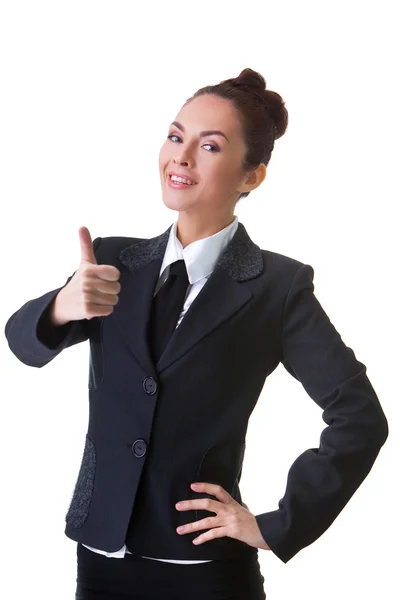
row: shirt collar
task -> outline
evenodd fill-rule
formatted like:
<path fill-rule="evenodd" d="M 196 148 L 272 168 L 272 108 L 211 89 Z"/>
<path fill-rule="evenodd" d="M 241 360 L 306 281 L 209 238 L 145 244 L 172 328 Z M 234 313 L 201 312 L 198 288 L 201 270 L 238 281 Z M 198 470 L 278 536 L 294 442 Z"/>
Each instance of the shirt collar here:
<path fill-rule="evenodd" d="M 227 226 L 218 232 L 205 238 L 197 240 L 191 243 L 184 248 L 176 235 L 178 221 L 176 221 L 171 228 L 167 245 L 160 271 L 160 276 L 167 267 L 177 260 L 184 259 L 190 284 L 194 283 L 210 274 L 211 274 L 220 255 L 235 234 L 238 227 L 238 217 L 234 215 L 234 220 Z"/>

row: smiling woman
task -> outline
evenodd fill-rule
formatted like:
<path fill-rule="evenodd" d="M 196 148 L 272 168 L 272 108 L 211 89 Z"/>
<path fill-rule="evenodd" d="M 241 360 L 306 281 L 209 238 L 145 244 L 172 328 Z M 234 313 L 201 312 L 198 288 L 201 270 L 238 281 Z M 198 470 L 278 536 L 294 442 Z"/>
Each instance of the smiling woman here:
<path fill-rule="evenodd" d="M 203 87 L 187 100 L 170 125 L 168 134 L 159 154 L 159 168 L 164 203 L 169 209 L 180 211 L 178 227 L 184 247 L 194 240 L 214 234 L 231 222 L 235 205 L 261 184 L 264 179 L 275 141 L 283 135 L 288 126 L 288 114 L 282 97 L 276 92 L 265 89 L 266 83 L 262 75 L 250 69 L 244 69 L 238 77 L 225 80 L 216 85 Z M 171 179 L 171 175 L 175 175 L 181 179 Z"/>
<path fill-rule="evenodd" d="M 65 535 L 77 542 L 77 600 L 113 599 L 184 600 L 262 600 L 266 599 L 257 551 L 270 550 L 285 563 L 325 532 L 366 477 L 388 435 L 388 423 L 362 363 L 345 344 L 314 294 L 313 267 L 293 258 L 259 247 L 233 213 L 237 202 L 263 183 L 275 141 L 285 132 L 289 118 L 281 95 L 266 89 L 264 77 L 248 68 L 237 77 L 199 90 L 184 104 L 172 121 L 159 154 L 159 167 L 164 205 L 178 212 L 178 219 L 162 233 L 148 239 L 115 236 L 91 238 L 87 227 L 80 228 L 81 264 L 64 285 L 24 304 L 6 322 L 5 333 L 11 350 L 25 364 L 41 368 L 66 348 L 90 339 L 89 422 L 80 468 L 66 519 Z M 286 490 L 276 509 L 254 515 L 243 501 L 240 486 L 249 420 L 267 379 L 281 362 L 322 410 L 326 426 L 320 435 L 320 447 L 305 450 L 289 469 Z"/>

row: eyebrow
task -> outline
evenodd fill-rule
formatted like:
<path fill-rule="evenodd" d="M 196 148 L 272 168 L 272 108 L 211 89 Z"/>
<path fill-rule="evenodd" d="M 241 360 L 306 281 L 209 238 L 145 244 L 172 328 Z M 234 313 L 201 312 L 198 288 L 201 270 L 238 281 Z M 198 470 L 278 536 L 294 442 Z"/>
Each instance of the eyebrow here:
<path fill-rule="evenodd" d="M 211 135 L 220 135 L 222 136 L 230 143 L 228 138 L 227 137 L 222 131 L 218 130 L 208 130 L 200 132 L 200 137 L 203 137 Z M 178 129 L 179 128 L 183 133 L 185 130 L 184 126 L 180 123 L 176 121 L 175 121 L 171 123 L 171 125 L 175 125 Z"/>

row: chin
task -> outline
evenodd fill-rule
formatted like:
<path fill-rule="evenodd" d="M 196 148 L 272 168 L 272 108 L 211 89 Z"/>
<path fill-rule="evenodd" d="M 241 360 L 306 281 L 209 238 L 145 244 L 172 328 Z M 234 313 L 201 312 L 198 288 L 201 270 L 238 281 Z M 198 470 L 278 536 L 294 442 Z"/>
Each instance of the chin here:
<path fill-rule="evenodd" d="M 178 194 L 163 194 L 162 198 L 164 205 L 168 208 L 172 210 L 176 210 L 180 211 L 187 210 L 191 207 L 193 203 L 192 204 L 188 202 L 183 199 L 178 197 Z"/>

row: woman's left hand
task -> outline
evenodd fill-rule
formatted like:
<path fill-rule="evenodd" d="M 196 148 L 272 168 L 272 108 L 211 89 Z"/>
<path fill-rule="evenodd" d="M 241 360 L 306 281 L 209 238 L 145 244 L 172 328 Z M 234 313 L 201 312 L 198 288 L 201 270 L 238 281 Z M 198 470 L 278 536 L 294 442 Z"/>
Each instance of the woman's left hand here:
<path fill-rule="evenodd" d="M 262 536 L 257 522 L 254 515 L 249 511 L 247 505 L 239 503 L 220 485 L 203 482 L 191 485 L 193 491 L 204 492 L 215 496 L 217 500 L 206 498 L 187 500 L 180 502 L 181 506 L 176 505 L 177 510 L 186 510 L 203 509 L 215 512 L 217 516 L 211 516 L 176 528 L 179 534 L 185 534 L 200 530 L 209 529 L 194 539 L 193 543 L 197 545 L 218 537 L 230 537 L 244 542 L 252 547 L 269 550 L 270 548 Z"/>

